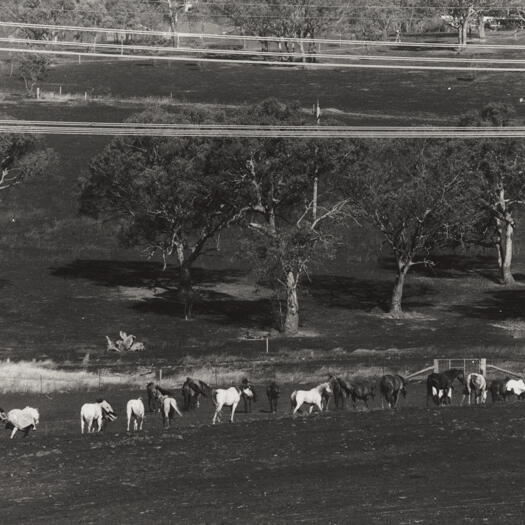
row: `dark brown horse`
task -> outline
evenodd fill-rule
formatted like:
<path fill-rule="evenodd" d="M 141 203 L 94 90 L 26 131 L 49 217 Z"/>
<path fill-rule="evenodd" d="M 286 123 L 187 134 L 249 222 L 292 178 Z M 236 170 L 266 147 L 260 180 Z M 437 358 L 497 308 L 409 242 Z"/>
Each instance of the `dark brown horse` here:
<path fill-rule="evenodd" d="M 203 381 L 194 379 L 187 377 L 182 387 L 183 403 L 183 410 L 186 411 L 200 407 L 200 397 L 207 397 L 208 392 L 212 389 Z"/>
<path fill-rule="evenodd" d="M 368 410 L 368 401 L 370 398 L 375 399 L 375 385 L 361 384 L 358 383 L 351 386 L 351 394 L 354 410 L 356 407 L 356 402 L 358 399 L 363 401 Z"/>
<path fill-rule="evenodd" d="M 247 378 L 244 378 L 241 383 L 242 394 L 241 394 L 244 404 L 245 413 L 248 413 L 252 411 L 252 401 L 255 402 L 257 401 L 257 396 L 256 391 L 253 385 Z"/>
<path fill-rule="evenodd" d="M 342 378 L 334 376 L 330 374 L 328 377 L 328 382 L 329 382 L 334 400 L 335 409 L 345 409 L 346 400 L 351 394 L 352 390 Z M 325 394 L 323 398 L 324 400 L 324 410 L 328 410 L 328 407 L 330 398 L 330 394 Z"/>
<path fill-rule="evenodd" d="M 426 406 L 428 407 L 430 397 L 436 405 L 441 406 L 451 404 L 453 384 L 456 379 L 463 385 L 465 386 L 465 379 L 463 370 L 454 368 L 441 373 L 432 373 L 427 378 L 427 389 Z"/>
<path fill-rule="evenodd" d="M 274 414 L 277 410 L 277 406 L 280 395 L 280 391 L 279 387 L 275 381 L 273 381 L 266 387 L 266 393 L 270 406 L 270 411 Z"/>
<path fill-rule="evenodd" d="M 160 409 L 160 405 L 158 399 L 158 393 L 156 389 L 157 385 L 153 382 L 149 382 L 146 386 L 147 391 L 148 407 L 148 412 L 155 412 Z"/>
<path fill-rule="evenodd" d="M 402 394 L 405 399 L 407 394 L 407 387 L 405 379 L 399 375 L 383 375 L 380 381 L 380 390 L 383 398 L 382 400 L 382 408 L 383 406 L 383 399 L 387 402 L 389 408 L 396 408 L 398 403 L 400 394 Z"/>

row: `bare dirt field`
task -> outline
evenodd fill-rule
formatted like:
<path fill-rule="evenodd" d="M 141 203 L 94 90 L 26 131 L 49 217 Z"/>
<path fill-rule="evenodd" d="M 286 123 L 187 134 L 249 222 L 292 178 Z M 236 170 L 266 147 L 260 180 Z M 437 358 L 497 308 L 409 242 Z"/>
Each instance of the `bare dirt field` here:
<path fill-rule="evenodd" d="M 260 399 L 251 415 L 240 413 L 235 424 L 209 425 L 213 408 L 208 401 L 197 411 L 176 419 L 170 429 L 163 432 L 159 415 L 148 415 L 143 433 L 126 434 L 123 410 L 125 400 L 137 392 L 114 392 L 107 395 L 121 417 L 101 434 L 80 436 L 77 413 L 81 403 L 96 396 L 88 393 L 45 397 L 3 396 L 2 405 L 30 403 L 41 407 L 42 423 L 38 431 L 25 439 L 18 435 L 10 442 L 7 431 L 1 435 L 3 455 L 0 489 L 2 496 L 2 523 L 154 523 L 372 523 L 495 523 L 520 524 L 524 519 L 523 440 L 525 436 L 525 405 L 519 401 L 476 407 L 424 408 L 423 385 L 411 385 L 408 398 L 397 411 L 380 410 L 377 399 L 370 411 L 350 409 L 293 419 L 288 415 L 288 389 L 283 394 L 277 416 L 267 413 L 265 400 Z"/>

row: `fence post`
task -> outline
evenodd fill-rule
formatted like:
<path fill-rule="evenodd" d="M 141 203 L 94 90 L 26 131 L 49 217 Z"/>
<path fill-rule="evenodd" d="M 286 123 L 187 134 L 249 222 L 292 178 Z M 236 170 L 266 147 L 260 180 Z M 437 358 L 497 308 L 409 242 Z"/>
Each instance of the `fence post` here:
<path fill-rule="evenodd" d="M 439 373 L 439 361 L 438 359 L 434 359 L 434 373 Z"/>
<path fill-rule="evenodd" d="M 269 340 L 267 336 L 266 338 L 266 352 L 268 355 L 269 351 Z"/>
<path fill-rule="evenodd" d="M 481 358 L 480 361 L 480 371 L 485 378 L 486 376 L 486 366 L 487 368 L 486 360 L 487 362 L 486 358 Z"/>
<path fill-rule="evenodd" d="M 215 377 L 215 385 L 217 388 L 218 384 L 218 379 L 217 372 L 217 368 L 214 369 Z"/>
<path fill-rule="evenodd" d="M 99 368 L 98 373 L 98 389 L 100 392 L 101 388 L 101 371 Z"/>
<path fill-rule="evenodd" d="M 41 375 L 40 376 L 40 392 L 42 395 L 43 391 L 43 379 Z"/>

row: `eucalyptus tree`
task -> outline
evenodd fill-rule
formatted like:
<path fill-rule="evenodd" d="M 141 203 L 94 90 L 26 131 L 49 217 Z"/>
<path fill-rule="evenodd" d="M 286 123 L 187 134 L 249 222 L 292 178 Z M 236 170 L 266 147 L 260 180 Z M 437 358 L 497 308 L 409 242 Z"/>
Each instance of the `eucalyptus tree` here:
<path fill-rule="evenodd" d="M 472 204 L 471 182 L 472 174 L 468 145 L 455 141 L 407 140 L 392 140 L 361 144 L 359 153 L 354 155 L 343 175 L 344 190 L 350 198 L 354 212 L 363 224 L 369 224 L 379 231 L 392 254 L 396 268 L 396 277 L 391 297 L 390 312 L 395 316 L 402 315 L 402 300 L 405 282 L 409 270 L 417 265 L 433 265 L 432 252 L 458 242 L 465 229 L 469 227 Z"/>

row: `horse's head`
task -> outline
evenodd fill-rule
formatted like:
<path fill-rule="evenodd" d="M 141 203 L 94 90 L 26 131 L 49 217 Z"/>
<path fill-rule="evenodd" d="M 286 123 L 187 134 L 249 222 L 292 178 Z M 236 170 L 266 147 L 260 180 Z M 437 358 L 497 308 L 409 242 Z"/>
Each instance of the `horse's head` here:
<path fill-rule="evenodd" d="M 39 424 L 39 413 L 38 409 L 30 407 L 25 407 L 25 409 L 24 410 L 28 412 L 34 420 L 35 426 Z"/>
<path fill-rule="evenodd" d="M 117 420 L 117 416 L 108 402 L 102 399 L 96 401 L 100 405 L 104 419 L 111 421 Z"/>
<path fill-rule="evenodd" d="M 455 376 L 461 384 L 465 385 L 466 383 L 464 372 L 464 371 L 460 369 L 456 369 L 454 374 Z"/>
<path fill-rule="evenodd" d="M 406 398 L 407 394 L 407 385 L 406 381 L 403 380 L 402 383 L 402 387 L 401 385 L 400 391 L 403 396 L 403 398 Z"/>
<path fill-rule="evenodd" d="M 3 408 L 0 408 L 0 421 L 3 422 L 7 420 L 7 415 Z"/>
<path fill-rule="evenodd" d="M 326 394 L 332 394 L 333 392 L 330 382 L 327 382 L 320 385 L 321 389 L 321 391 L 325 393 Z"/>

